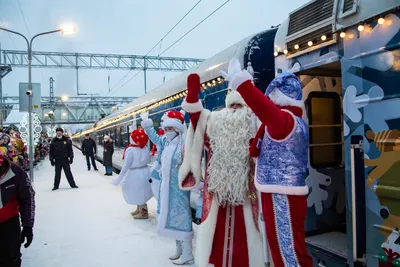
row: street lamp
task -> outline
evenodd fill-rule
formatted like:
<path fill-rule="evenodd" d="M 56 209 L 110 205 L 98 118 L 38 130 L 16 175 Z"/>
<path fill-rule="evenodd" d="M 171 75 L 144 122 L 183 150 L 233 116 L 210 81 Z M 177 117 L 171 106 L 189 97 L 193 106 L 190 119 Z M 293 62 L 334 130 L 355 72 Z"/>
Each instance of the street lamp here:
<path fill-rule="evenodd" d="M 68 101 L 69 97 L 66 95 L 65 95 L 61 97 L 61 100 L 64 102 Z"/>
<path fill-rule="evenodd" d="M 74 33 L 76 30 L 74 26 L 63 26 L 61 29 L 40 33 L 32 37 L 30 41 L 22 34 L 17 32 L 0 27 L 0 31 L 1 30 L 15 34 L 20 36 L 24 38 L 26 42 L 27 46 L 28 58 L 28 89 L 26 93 L 28 96 L 29 103 L 28 101 L 29 125 L 29 160 L 30 164 L 29 173 L 30 180 L 33 181 L 34 177 L 33 172 L 33 142 L 32 119 L 32 93 L 33 95 L 32 88 L 31 74 L 32 64 L 32 44 L 34 39 L 40 36 L 60 32 L 65 35 Z"/>
<path fill-rule="evenodd" d="M 47 132 L 48 136 L 50 137 L 54 137 L 55 130 L 53 126 L 54 111 L 52 110 L 51 110 L 46 114 L 50 119 L 50 128 Z"/>

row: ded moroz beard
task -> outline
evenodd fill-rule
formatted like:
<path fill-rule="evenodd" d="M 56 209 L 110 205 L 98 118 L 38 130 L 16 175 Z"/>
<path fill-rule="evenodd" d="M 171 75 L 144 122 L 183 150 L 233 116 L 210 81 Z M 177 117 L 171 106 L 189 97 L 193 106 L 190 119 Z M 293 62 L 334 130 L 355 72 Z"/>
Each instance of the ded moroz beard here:
<path fill-rule="evenodd" d="M 250 166 L 249 143 L 252 136 L 252 120 L 250 108 L 244 107 L 236 110 L 228 108 L 218 111 L 212 112 L 207 125 L 207 135 L 209 136 L 212 155 L 207 168 L 208 176 L 208 191 L 212 193 L 218 204 L 224 206 L 227 202 L 232 206 L 244 205 L 247 196 L 248 188 L 248 178 Z"/>

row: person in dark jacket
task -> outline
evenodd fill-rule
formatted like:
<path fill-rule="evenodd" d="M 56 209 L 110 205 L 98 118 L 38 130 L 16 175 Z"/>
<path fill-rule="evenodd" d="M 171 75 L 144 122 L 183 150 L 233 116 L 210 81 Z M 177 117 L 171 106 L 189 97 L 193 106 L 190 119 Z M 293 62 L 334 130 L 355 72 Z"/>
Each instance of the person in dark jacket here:
<path fill-rule="evenodd" d="M 63 168 L 66 177 L 71 188 L 78 188 L 74 180 L 73 176 L 71 172 L 70 166 L 73 162 L 73 154 L 72 143 L 67 137 L 63 136 L 63 128 L 56 128 L 56 136 L 51 143 L 50 148 L 49 158 L 52 166 L 55 166 L 55 175 L 53 191 L 59 189 L 59 186 L 61 178 L 61 171 Z"/>
<path fill-rule="evenodd" d="M 114 152 L 114 149 L 112 140 L 108 135 L 104 136 L 104 141 L 103 146 L 104 144 L 103 157 L 103 164 L 105 167 L 105 169 L 106 173 L 104 175 L 108 176 L 112 176 L 112 169 L 113 171 L 112 164 L 112 156 Z"/>
<path fill-rule="evenodd" d="M 98 171 L 95 160 L 94 155 L 97 154 L 97 148 L 96 144 L 94 140 L 90 138 L 89 134 L 87 134 L 85 135 L 85 139 L 82 143 L 81 149 L 84 156 L 85 155 L 86 157 L 87 165 L 89 172 L 91 168 L 89 158 L 91 159 L 92 164 L 95 171 Z"/>
<path fill-rule="evenodd" d="M 32 242 L 33 238 L 33 231 L 35 212 L 35 193 L 32 187 L 29 179 L 26 173 L 17 165 L 11 162 L 2 154 L 0 154 L 0 266 L 9 267 L 21 267 L 21 254 L 20 249 L 22 244 L 26 241 L 24 247 L 28 248 Z M 20 215 L 22 224 L 22 232 L 21 230 Z"/>

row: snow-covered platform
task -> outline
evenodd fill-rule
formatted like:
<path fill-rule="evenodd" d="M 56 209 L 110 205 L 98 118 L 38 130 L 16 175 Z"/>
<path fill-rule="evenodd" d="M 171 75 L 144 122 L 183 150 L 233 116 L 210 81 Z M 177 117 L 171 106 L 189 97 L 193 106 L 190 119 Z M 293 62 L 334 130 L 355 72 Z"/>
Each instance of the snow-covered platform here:
<path fill-rule="evenodd" d="M 111 179 L 116 178 L 116 174 L 112 177 L 104 176 L 104 167 L 97 161 L 99 171 L 87 171 L 86 160 L 80 151 L 74 148 L 75 158 L 71 167 L 78 189 L 71 189 L 68 184 L 63 173 L 59 190 L 53 192 L 54 168 L 47 159 L 36 166 L 34 186 L 36 193 L 36 220 L 34 230 L 34 241 L 28 249 L 22 247 L 23 259 L 22 267 L 109 267 L 113 266 L 124 267 L 155 267 L 176 266 L 167 258 L 175 252 L 175 241 L 158 235 L 156 230 L 157 222 L 155 216 L 156 202 L 154 198 L 150 200 L 148 204 L 150 215 L 149 220 L 134 220 L 130 213 L 136 207 L 125 204 L 120 187 L 116 187 L 110 183 Z"/>

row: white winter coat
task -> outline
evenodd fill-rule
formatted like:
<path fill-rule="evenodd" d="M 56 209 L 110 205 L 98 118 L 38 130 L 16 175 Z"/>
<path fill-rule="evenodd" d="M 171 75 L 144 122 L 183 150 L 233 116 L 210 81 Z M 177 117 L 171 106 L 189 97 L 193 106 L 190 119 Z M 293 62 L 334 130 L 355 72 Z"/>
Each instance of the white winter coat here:
<path fill-rule="evenodd" d="M 122 181 L 122 189 L 124 198 L 127 203 L 133 205 L 143 205 L 153 196 L 151 188 L 149 181 L 151 173 L 148 165 L 150 161 L 150 150 L 146 147 L 142 148 L 136 147 L 129 147 L 125 152 L 125 156 L 124 163 L 123 167 L 118 177 L 114 180 L 114 184 L 117 185 Z"/>

